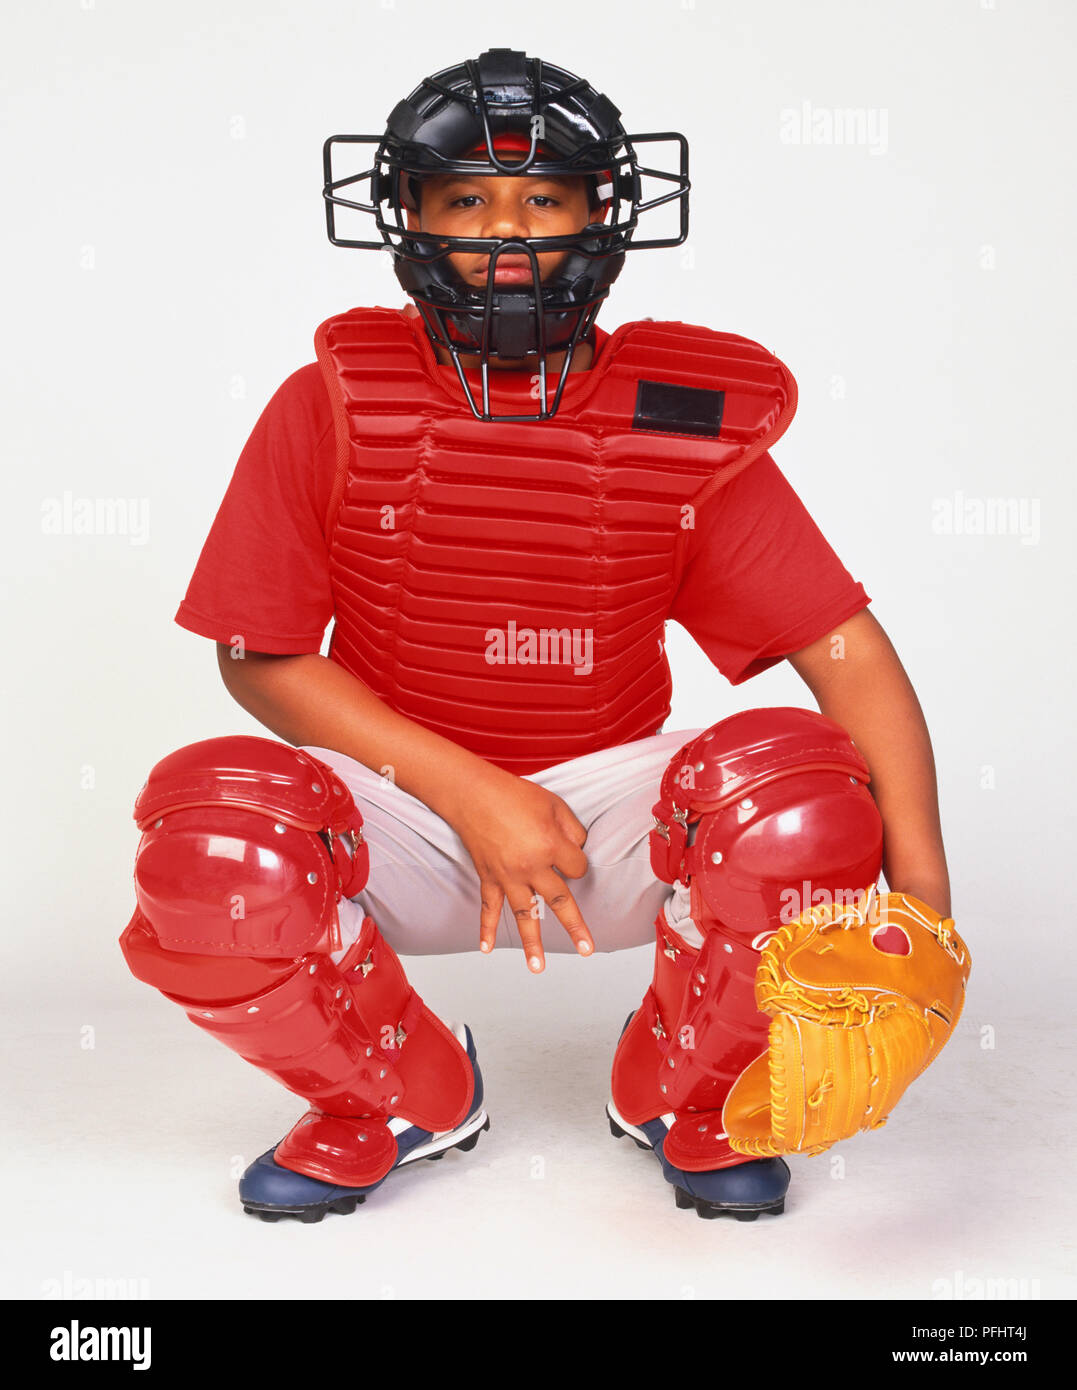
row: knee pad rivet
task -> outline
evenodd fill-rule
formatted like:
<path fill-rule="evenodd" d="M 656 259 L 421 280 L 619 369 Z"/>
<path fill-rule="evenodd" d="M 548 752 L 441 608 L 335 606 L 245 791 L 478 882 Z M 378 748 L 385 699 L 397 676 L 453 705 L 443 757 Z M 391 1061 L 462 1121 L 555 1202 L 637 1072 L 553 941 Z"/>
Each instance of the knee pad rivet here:
<path fill-rule="evenodd" d="M 693 993 L 697 996 L 701 997 L 702 991 L 699 985 L 693 985 Z"/>
<path fill-rule="evenodd" d="M 379 1070 L 379 1079 L 383 1079 L 387 1074 L 387 1069 L 383 1068 Z"/>
<path fill-rule="evenodd" d="M 398 1103 L 400 1099 L 400 1095 L 393 1095 L 390 1099 L 390 1104 L 394 1104 Z"/>
<path fill-rule="evenodd" d="M 744 798 L 740 803 L 741 809 L 752 809 L 754 806 L 754 801 L 750 798 Z"/>
<path fill-rule="evenodd" d="M 317 794 L 321 793 L 322 789 L 321 785 L 316 782 L 311 784 L 311 790 Z"/>
<path fill-rule="evenodd" d="M 317 883 L 318 879 L 318 875 L 313 871 L 308 873 L 307 877 L 307 881 L 311 884 Z"/>
<path fill-rule="evenodd" d="M 202 1015 L 203 1017 L 212 1019 L 214 1016 L 212 1012 L 207 1011 L 203 1011 Z"/>
<path fill-rule="evenodd" d="M 721 863 L 723 859 L 723 854 L 719 851 L 714 851 L 711 856 L 711 862 L 716 865 Z"/>
<path fill-rule="evenodd" d="M 339 999 L 343 992 L 343 988 L 341 987 L 335 991 L 335 999 Z"/>
<path fill-rule="evenodd" d="M 279 822 L 274 824 L 274 831 L 277 833 L 284 834 L 286 829 L 285 825 Z"/>
<path fill-rule="evenodd" d="M 163 823 L 163 818 L 159 819 L 155 822 L 155 828 L 160 828 Z"/>
<path fill-rule="evenodd" d="M 260 1010 L 258 1006 L 253 1006 L 248 1007 L 247 1014 L 254 1014 L 259 1012 Z"/>
<path fill-rule="evenodd" d="M 368 1057 L 372 1056 L 373 1050 L 372 1046 L 368 1046 L 366 1049 L 366 1056 Z"/>
<path fill-rule="evenodd" d="M 695 771 L 703 771 L 705 767 L 705 764 L 702 760 L 695 765 Z"/>
<path fill-rule="evenodd" d="M 345 1010 L 350 1009 L 351 1005 L 351 1000 L 347 999 L 345 1002 Z"/>
<path fill-rule="evenodd" d="M 313 975 L 316 971 L 316 967 L 317 969 L 316 963 L 312 963 L 309 967 L 308 974 Z"/>

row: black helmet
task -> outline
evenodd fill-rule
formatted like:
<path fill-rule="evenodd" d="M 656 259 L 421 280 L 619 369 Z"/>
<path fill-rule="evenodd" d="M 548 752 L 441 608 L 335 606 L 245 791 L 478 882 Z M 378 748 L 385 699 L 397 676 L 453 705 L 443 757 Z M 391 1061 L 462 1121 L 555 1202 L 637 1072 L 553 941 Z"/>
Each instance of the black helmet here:
<path fill-rule="evenodd" d="M 427 78 L 391 112 L 383 135 L 337 135 L 326 140 L 323 152 L 327 231 L 333 245 L 391 251 L 397 280 L 417 304 L 430 339 L 450 351 L 470 409 L 482 420 L 543 420 L 555 414 L 576 345 L 588 334 L 629 249 L 676 246 L 686 240 L 688 228 L 688 146 L 684 136 L 673 132 L 628 136 L 619 120 L 619 109 L 583 79 L 516 50 L 494 48 Z M 407 230 L 402 211 L 417 204 L 411 177 L 437 173 L 476 176 L 590 176 L 594 202 L 613 203 L 611 223 L 591 223 L 573 235 L 515 240 L 458 237 Z M 491 415 L 489 408 L 488 365 L 491 358 L 536 358 L 542 409 L 531 415 Z M 679 198 L 680 225 L 677 237 L 632 241 L 640 212 Z M 331 151 L 336 143 L 377 145 L 373 168 L 334 180 Z M 337 237 L 335 210 L 337 205 L 373 214 L 381 242 Z M 681 165 L 675 174 L 639 165 L 634 145 L 651 141 L 677 141 Z M 485 289 L 467 285 L 451 264 L 450 255 L 460 251 L 490 255 Z M 497 258 L 504 253 L 529 257 L 531 284 L 497 287 L 494 274 Z M 481 355 L 482 407 L 479 411 L 460 364 L 460 353 Z M 549 353 L 564 349 L 565 355 L 554 399 L 547 402 L 546 360 Z M 568 250 L 555 276 L 543 283 L 536 253 Z M 676 189 L 642 202 L 642 174 L 673 182 Z M 339 191 L 370 179 L 370 204 L 341 197 Z M 383 203 L 396 220 L 385 221 Z M 501 156 L 513 149 L 511 162 Z"/>

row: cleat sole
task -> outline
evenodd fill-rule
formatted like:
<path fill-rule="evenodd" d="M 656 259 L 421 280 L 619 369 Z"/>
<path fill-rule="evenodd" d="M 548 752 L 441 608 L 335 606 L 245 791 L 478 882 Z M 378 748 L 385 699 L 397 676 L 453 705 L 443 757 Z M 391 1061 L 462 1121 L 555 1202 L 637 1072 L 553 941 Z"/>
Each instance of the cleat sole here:
<path fill-rule="evenodd" d="M 244 1212 L 260 1217 L 264 1221 L 275 1222 L 291 1215 L 307 1224 L 321 1221 L 328 1211 L 346 1215 L 352 1213 L 357 1205 L 365 1202 L 367 1196 L 357 1194 L 335 1199 L 330 1199 L 324 1203 L 312 1206 L 291 1208 L 263 1206 L 245 1203 L 243 1207 Z"/>
<path fill-rule="evenodd" d="M 694 1209 L 700 1218 L 713 1219 L 727 1214 L 739 1221 L 754 1221 L 763 1213 L 778 1215 L 784 1213 L 785 1197 L 775 1202 L 754 1205 L 711 1202 L 703 1198 L 694 1196 L 682 1188 L 674 1187 L 675 1205 L 680 1209 Z M 615 1138 L 629 1138 L 641 1149 L 653 1154 L 655 1149 L 628 1132 L 614 1120 L 607 1109 L 606 1113 L 611 1133 Z"/>
<path fill-rule="evenodd" d="M 775 1203 L 750 1206 L 714 1203 L 692 1195 L 680 1187 L 674 1189 L 676 1205 L 679 1209 L 694 1208 L 698 1216 L 704 1219 L 712 1219 L 728 1214 L 739 1221 L 756 1221 L 761 1214 L 781 1215 L 784 1211 L 784 1197 Z"/>
<path fill-rule="evenodd" d="M 330 1198 L 324 1202 L 303 1207 L 281 1207 L 263 1206 L 256 1203 L 243 1203 L 244 1213 L 255 1215 L 264 1221 L 276 1222 L 286 1217 L 292 1217 L 306 1224 L 320 1223 L 328 1212 L 344 1215 L 354 1213 L 356 1206 L 365 1202 L 367 1193 L 357 1193 L 337 1198 Z M 484 1123 L 473 1132 L 454 1144 L 447 1145 L 436 1153 L 416 1156 L 433 1160 L 442 1158 L 452 1149 L 457 1148 L 464 1151 L 473 1150 L 478 1142 L 479 1134 L 490 1129 L 490 1120 L 486 1115 Z M 393 1169 L 381 1182 L 391 1176 Z M 406 1166 L 406 1162 L 396 1166 Z"/>
<path fill-rule="evenodd" d="M 612 1117 L 607 1115 L 611 1134 L 617 1138 L 626 1137 L 631 1139 L 636 1145 L 639 1148 L 649 1152 L 653 1152 L 648 1145 L 644 1143 L 632 1135 L 630 1135 L 615 1122 Z"/>

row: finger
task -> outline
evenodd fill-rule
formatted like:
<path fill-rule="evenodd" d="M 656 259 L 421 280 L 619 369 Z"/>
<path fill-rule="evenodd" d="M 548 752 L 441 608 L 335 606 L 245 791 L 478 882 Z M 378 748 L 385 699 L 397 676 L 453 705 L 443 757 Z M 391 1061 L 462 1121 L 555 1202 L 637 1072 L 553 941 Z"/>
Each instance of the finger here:
<path fill-rule="evenodd" d="M 562 841 L 552 862 L 554 868 L 567 877 L 577 879 L 585 875 L 589 867 L 589 861 L 582 849 L 572 844 L 566 837 Z"/>
<path fill-rule="evenodd" d="M 480 928 L 480 950 L 487 954 L 493 950 L 499 921 L 504 900 L 504 892 L 500 885 L 491 880 L 480 880 L 481 899 Z"/>
<path fill-rule="evenodd" d="M 556 823 L 562 837 L 558 845 L 556 853 L 551 862 L 553 867 L 568 877 L 580 878 L 587 872 L 589 865 L 588 859 L 582 848 L 587 836 L 587 831 L 580 821 L 565 806 L 557 818 Z"/>
<path fill-rule="evenodd" d="M 534 973 L 541 973 L 546 965 L 541 935 L 541 914 L 543 907 L 541 896 L 526 887 L 508 884 L 507 895 L 511 910 L 516 920 L 528 967 Z"/>
<path fill-rule="evenodd" d="M 567 838 L 580 848 L 586 843 L 588 832 L 586 828 L 566 803 L 562 803 L 557 809 L 555 819 Z"/>
<path fill-rule="evenodd" d="M 595 947 L 593 938 L 574 898 L 564 881 L 554 872 L 547 876 L 536 877 L 536 885 L 546 906 L 552 910 L 570 937 L 578 953 L 582 955 L 593 954 Z"/>

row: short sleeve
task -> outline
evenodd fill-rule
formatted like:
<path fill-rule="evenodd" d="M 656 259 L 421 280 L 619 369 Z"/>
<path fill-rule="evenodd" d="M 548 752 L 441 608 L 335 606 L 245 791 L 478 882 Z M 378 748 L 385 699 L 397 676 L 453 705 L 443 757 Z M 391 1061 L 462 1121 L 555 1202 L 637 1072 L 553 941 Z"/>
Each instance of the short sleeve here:
<path fill-rule="evenodd" d="M 330 403 L 318 363 L 311 363 L 289 376 L 267 404 L 244 447 L 174 620 L 186 629 L 216 641 L 230 643 L 239 635 L 248 649 L 277 654 L 318 652 L 333 610 L 325 522 L 335 467 L 335 439 Z"/>
<path fill-rule="evenodd" d="M 871 602 L 862 585 L 851 576 L 769 454 L 764 454 L 709 498 L 693 535 L 669 616 L 686 629 L 731 684 L 738 685 L 819 639 Z"/>

